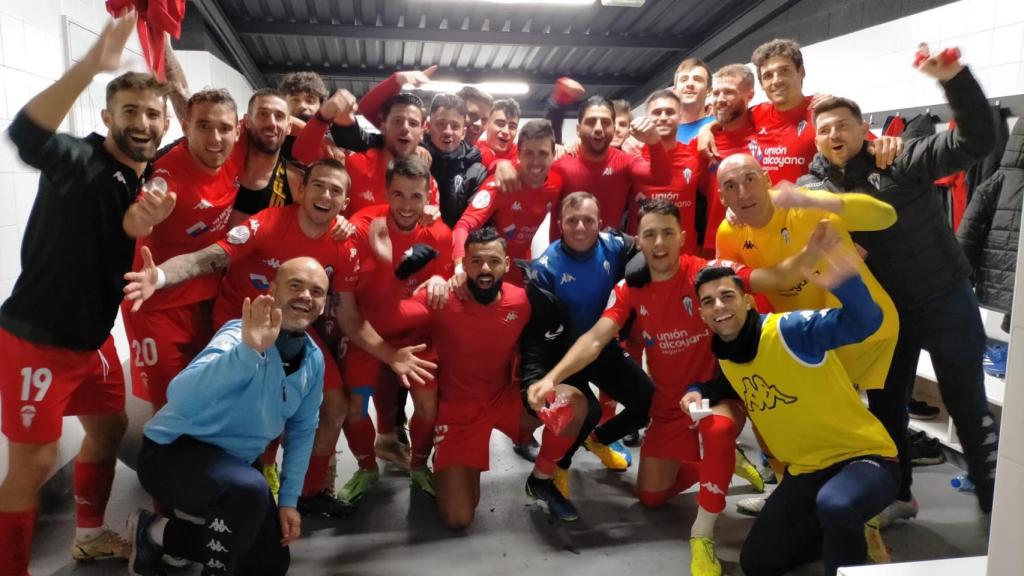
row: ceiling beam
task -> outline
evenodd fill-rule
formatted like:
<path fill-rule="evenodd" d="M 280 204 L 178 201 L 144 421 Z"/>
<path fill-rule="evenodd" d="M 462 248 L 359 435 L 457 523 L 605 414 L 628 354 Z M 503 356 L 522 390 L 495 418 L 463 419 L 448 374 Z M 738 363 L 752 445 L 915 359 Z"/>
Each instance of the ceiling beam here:
<path fill-rule="evenodd" d="M 191 4 L 197 9 L 206 24 L 211 30 L 216 38 L 221 39 L 228 54 L 234 61 L 241 72 L 253 87 L 257 89 L 268 85 L 259 68 L 248 52 L 235 30 L 220 6 L 218 0 L 191 0 Z"/>
<path fill-rule="evenodd" d="M 233 26 L 240 35 L 382 40 L 434 42 L 493 45 L 511 45 L 635 49 L 652 49 L 675 52 L 691 50 L 691 46 L 683 38 L 667 36 L 630 36 L 601 34 L 512 32 L 447 29 L 427 29 L 403 27 L 277 22 L 248 22 L 234 21 Z"/>
<path fill-rule="evenodd" d="M 704 60 L 709 61 L 748 35 L 800 1 L 801 0 L 761 0 L 753 5 L 752 7 L 696 46 L 679 55 L 679 60 L 674 61 L 668 66 L 652 76 L 649 80 L 626 95 L 630 102 L 637 102 L 655 90 L 672 84 L 676 66 L 684 57 L 697 56 Z"/>
<path fill-rule="evenodd" d="M 531 85 L 553 85 L 562 74 L 527 73 L 497 70 L 492 71 L 484 70 L 463 71 L 453 70 L 443 70 L 436 75 L 437 79 L 441 81 L 452 79 L 466 83 L 489 81 L 514 82 L 524 82 Z M 387 70 L 374 71 L 343 67 L 290 66 L 263 67 L 262 72 L 269 76 L 277 76 L 297 71 L 310 70 L 317 72 L 325 79 L 349 81 L 379 82 L 387 78 L 393 71 Z M 587 87 L 605 87 L 632 88 L 648 80 L 649 76 L 619 75 L 573 75 L 571 77 Z"/>

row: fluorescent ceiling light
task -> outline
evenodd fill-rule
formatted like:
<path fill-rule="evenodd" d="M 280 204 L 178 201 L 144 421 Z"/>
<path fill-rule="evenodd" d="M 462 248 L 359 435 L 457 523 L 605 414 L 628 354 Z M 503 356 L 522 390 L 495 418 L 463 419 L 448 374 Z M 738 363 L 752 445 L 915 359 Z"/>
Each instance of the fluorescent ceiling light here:
<path fill-rule="evenodd" d="M 463 3 L 478 2 L 504 4 L 551 4 L 574 5 L 586 5 L 593 4 L 595 0 L 461 0 Z M 447 0 L 450 1 L 460 1 L 458 0 Z"/>
<path fill-rule="evenodd" d="M 432 92 L 447 92 L 456 93 L 464 86 L 469 85 L 477 88 L 489 94 L 516 95 L 521 95 L 529 92 L 529 85 L 523 82 L 512 82 L 502 81 L 484 82 L 468 84 L 456 81 L 449 81 L 439 80 L 429 82 L 422 85 L 417 88 L 409 84 L 403 86 L 403 90 L 420 90 Z"/>

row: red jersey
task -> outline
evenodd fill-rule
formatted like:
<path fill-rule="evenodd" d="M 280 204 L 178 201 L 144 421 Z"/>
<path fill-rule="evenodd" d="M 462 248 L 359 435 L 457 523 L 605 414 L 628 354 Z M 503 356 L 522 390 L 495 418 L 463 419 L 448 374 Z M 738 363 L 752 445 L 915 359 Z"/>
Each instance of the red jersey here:
<path fill-rule="evenodd" d="M 707 253 L 714 254 L 718 227 L 725 216 L 726 209 L 722 203 L 717 180 L 717 173 L 718 163 L 716 162 L 708 166 L 703 190 L 710 193 L 708 197 L 707 223 L 703 245 Z M 757 156 L 757 146 L 754 127 L 748 123 L 743 129 L 734 131 L 712 130 L 720 158 L 724 159 L 734 154 L 742 153 Z"/>
<path fill-rule="evenodd" d="M 560 175 L 564 183 L 559 200 L 576 191 L 586 191 L 598 198 L 602 227 L 620 228 L 632 187 L 639 184 L 668 185 L 672 177 L 672 169 L 667 151 L 660 147 L 656 147 L 649 160 L 625 153 L 616 148 L 609 147 L 605 160 L 591 162 L 580 156 L 564 155 L 553 163 L 552 170 Z M 560 216 L 559 206 L 557 202 L 552 212 L 551 229 L 552 240 L 560 237 L 558 223 Z"/>
<path fill-rule="evenodd" d="M 680 269 L 671 279 L 651 283 L 639 288 L 631 288 L 621 280 L 616 286 L 602 315 L 623 327 L 632 312 L 637 314 L 633 330 L 641 334 L 647 355 L 648 366 L 655 385 L 655 391 L 651 406 L 651 418 L 670 419 L 680 415 L 679 403 L 689 385 L 710 380 L 717 370 L 717 361 L 711 350 L 712 333 L 700 316 L 699 302 L 694 286 L 697 273 L 707 265 L 708 261 L 692 255 L 682 254 L 679 261 Z M 750 269 L 734 265 L 744 282 L 749 285 Z M 719 264 L 732 265 L 722 260 Z"/>
<path fill-rule="evenodd" d="M 352 241 L 339 242 L 334 239 L 330 230 L 316 238 L 310 238 L 301 229 L 299 219 L 300 205 L 294 204 L 284 207 L 275 207 L 262 210 L 228 232 L 227 238 L 217 243 L 228 255 L 231 262 L 221 284 L 221 289 L 214 306 L 213 318 L 216 324 L 239 316 L 244 297 L 254 298 L 266 292 L 281 263 L 296 257 L 307 256 L 316 259 L 324 268 L 330 280 L 330 289 L 337 292 L 351 291 L 356 282 L 359 265 L 358 253 Z"/>
<path fill-rule="evenodd" d="M 157 265 L 175 256 L 203 249 L 224 236 L 238 189 L 238 176 L 244 167 L 246 148 L 241 142 L 237 142 L 228 161 L 214 175 L 203 171 L 189 153 L 187 141 L 183 140 L 154 162 L 152 177 L 165 179 L 168 192 L 175 192 L 177 197 L 174 209 L 168 218 L 154 227 L 150 235 L 137 241 L 133 265 L 134 271 L 142 268 L 141 250 L 143 246 L 149 248 Z M 142 311 L 152 311 L 177 307 L 214 298 L 217 294 L 220 276 L 210 273 L 155 292 L 142 306 Z"/>
<path fill-rule="evenodd" d="M 432 344 L 438 355 L 439 373 L 439 393 L 441 402 L 463 405 L 488 404 L 514 386 L 513 371 L 520 335 L 530 318 L 531 308 L 524 289 L 513 285 L 503 284 L 499 301 L 484 306 L 472 298 L 464 301 L 451 297 L 443 310 L 430 310 L 430 331 Z M 418 294 L 416 298 L 425 307 L 425 294 Z"/>
<path fill-rule="evenodd" d="M 641 184 L 633 188 L 626 233 L 636 235 L 639 223 L 639 208 L 644 201 L 661 198 L 670 202 L 680 209 L 682 231 L 686 233 L 685 251 L 695 253 L 699 242 L 695 230 L 695 218 L 696 198 L 699 187 L 703 190 L 704 175 L 707 171 L 707 162 L 702 155 L 698 153 L 695 143 L 685 144 L 676 141 L 673 149 L 668 152 L 672 169 L 671 182 L 666 186 L 656 186 L 648 184 Z M 645 145 L 642 150 L 643 158 L 650 160 L 650 147 Z"/>
<path fill-rule="evenodd" d="M 386 173 L 391 156 L 382 149 L 372 148 L 366 152 L 350 154 L 346 158 L 346 168 L 351 178 L 351 184 L 348 195 L 349 203 L 343 214 L 348 217 L 369 206 L 387 204 L 388 200 L 387 196 Z M 439 204 L 439 192 L 435 181 L 431 176 L 428 204 L 435 205 Z"/>
<path fill-rule="evenodd" d="M 413 232 L 402 232 L 388 222 L 389 235 L 392 245 L 392 266 L 384 266 L 374 256 L 370 247 L 368 235 L 371 222 L 378 218 L 387 218 L 389 205 L 376 205 L 364 209 L 352 216 L 351 221 L 358 231 L 353 240 L 361 258 L 358 279 L 354 289 L 362 316 L 370 322 L 382 337 L 391 338 L 406 333 L 408 326 L 399 311 L 399 302 L 412 296 L 413 290 L 434 275 L 447 279 L 452 275 L 452 238 L 450 229 L 439 219 L 429 226 L 417 225 Z M 439 255 L 426 266 L 403 281 L 394 276 L 394 270 L 401 262 L 404 253 L 416 244 L 426 244 L 438 251 Z"/>
<path fill-rule="evenodd" d="M 512 142 L 509 147 L 505 152 L 499 152 L 482 140 L 478 140 L 476 146 L 481 154 L 481 162 L 489 172 L 493 173 L 496 162 L 500 160 L 506 160 L 518 163 L 518 149 L 516 143 Z"/>
<path fill-rule="evenodd" d="M 773 185 L 783 180 L 794 182 L 808 171 L 810 162 L 817 151 L 815 144 L 815 132 L 810 104 L 812 97 L 808 96 L 796 108 L 783 112 L 778 111 L 774 104 L 765 102 L 751 108 L 750 112 L 757 142 L 757 149 L 754 155 L 768 174 Z"/>
<path fill-rule="evenodd" d="M 506 194 L 499 190 L 493 177 L 488 178 L 471 198 L 466 209 L 453 229 L 453 259 L 458 260 L 465 256 L 465 241 L 470 232 L 483 226 L 490 220 L 507 242 L 507 252 L 510 259 L 531 259 L 531 243 L 547 213 L 551 211 L 558 200 L 562 185 L 561 177 L 557 173 L 549 171 L 545 182 L 537 188 L 522 187 L 518 192 Z M 505 280 L 522 286 L 522 274 L 513 263 Z"/>

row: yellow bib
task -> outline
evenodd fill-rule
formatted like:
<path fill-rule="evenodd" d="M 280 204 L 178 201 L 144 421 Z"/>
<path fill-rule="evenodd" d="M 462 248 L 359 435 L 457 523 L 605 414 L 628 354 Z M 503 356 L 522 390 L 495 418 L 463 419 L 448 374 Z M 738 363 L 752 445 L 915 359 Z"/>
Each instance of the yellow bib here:
<path fill-rule="evenodd" d="M 834 352 L 829 351 L 818 365 L 809 365 L 791 352 L 778 329 L 780 314 L 771 314 L 764 318 L 757 356 L 751 363 L 743 364 L 719 360 L 725 376 L 744 402 L 750 417 L 774 457 L 788 464 L 789 472 L 795 475 L 820 470 L 838 462 L 862 456 L 875 455 L 890 458 L 896 458 L 896 448 L 882 424 L 867 410 Z"/>

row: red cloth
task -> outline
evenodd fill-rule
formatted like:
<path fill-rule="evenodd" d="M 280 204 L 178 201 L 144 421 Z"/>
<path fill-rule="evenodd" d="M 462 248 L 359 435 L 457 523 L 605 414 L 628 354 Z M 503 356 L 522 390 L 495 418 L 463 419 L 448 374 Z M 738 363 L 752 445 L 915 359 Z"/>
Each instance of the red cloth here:
<path fill-rule="evenodd" d="M 967 208 L 969 192 L 966 180 L 966 174 L 963 170 L 936 180 L 935 185 L 949 188 L 951 211 L 951 224 L 955 233 Z M 955 121 L 951 120 L 949 123 L 949 130 L 955 129 Z"/>
<path fill-rule="evenodd" d="M 115 17 L 128 9 L 134 8 L 138 14 L 137 30 L 147 64 L 159 80 L 165 80 L 164 48 L 164 33 L 169 32 L 174 39 L 180 38 L 181 25 L 185 12 L 185 0 L 105 0 L 108 13 Z"/>
<path fill-rule="evenodd" d="M 905 128 L 905 123 L 901 116 L 894 116 L 884 128 L 883 135 L 890 136 L 901 136 Z"/>

